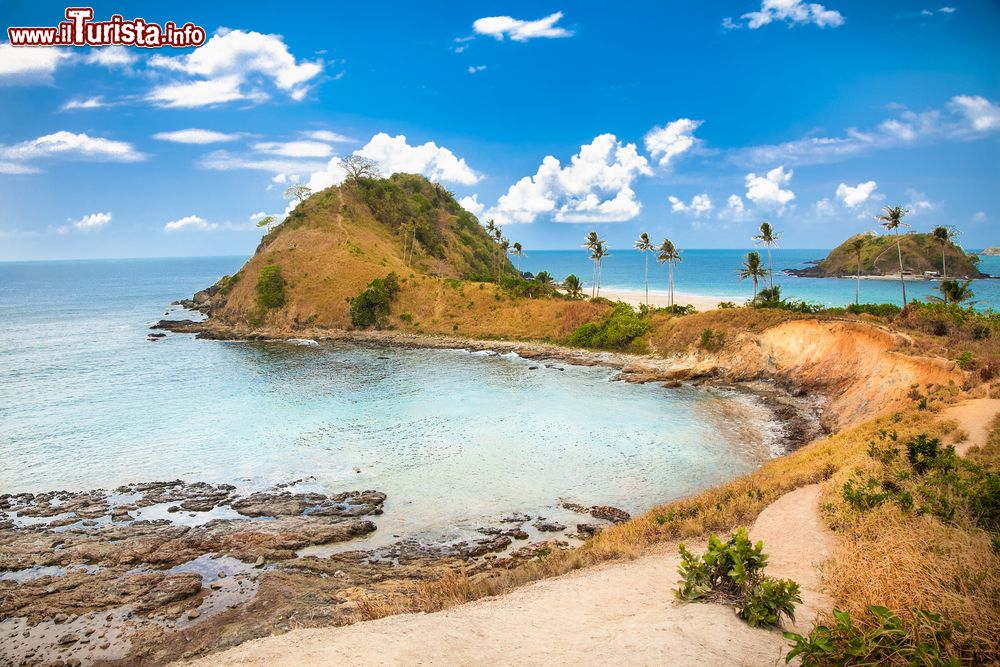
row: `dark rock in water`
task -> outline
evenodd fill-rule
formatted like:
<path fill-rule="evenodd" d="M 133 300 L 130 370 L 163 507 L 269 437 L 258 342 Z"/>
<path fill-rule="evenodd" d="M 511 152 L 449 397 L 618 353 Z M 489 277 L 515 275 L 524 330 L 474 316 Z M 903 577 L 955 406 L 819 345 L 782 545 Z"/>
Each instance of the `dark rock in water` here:
<path fill-rule="evenodd" d="M 532 525 L 538 530 L 542 532 L 559 532 L 565 530 L 565 526 L 557 522 L 537 521 Z"/>
<path fill-rule="evenodd" d="M 589 513 L 596 518 L 603 519 L 615 523 L 621 523 L 627 521 L 631 518 L 630 514 L 620 509 L 609 506 L 592 506 Z"/>
<path fill-rule="evenodd" d="M 529 534 L 520 528 L 514 528 L 508 530 L 504 532 L 504 534 L 516 540 L 525 540 L 529 538 Z"/>
<path fill-rule="evenodd" d="M 582 537 L 591 537 L 603 531 L 604 527 L 598 524 L 588 523 L 581 523 L 576 526 L 578 534 Z"/>
<path fill-rule="evenodd" d="M 502 518 L 501 517 L 500 521 L 506 523 L 523 523 L 531 520 L 532 517 L 529 515 L 521 513 L 516 513 Z"/>
<path fill-rule="evenodd" d="M 386 497 L 383 493 L 370 490 L 358 492 L 347 492 L 332 496 L 315 493 L 304 493 L 294 494 L 289 492 L 275 493 L 260 492 L 231 503 L 231 507 L 244 516 L 261 517 L 295 516 L 305 514 L 312 516 L 335 517 L 355 517 L 371 514 L 380 514 Z"/>
<path fill-rule="evenodd" d="M 678 388 L 682 387 L 682 382 L 675 380 L 670 381 L 666 382 L 661 385 L 665 388 Z"/>
<path fill-rule="evenodd" d="M 158 333 L 151 333 L 147 334 L 147 338 L 154 339 L 158 339 L 166 337 L 166 334 L 161 332 L 156 332 Z"/>
<path fill-rule="evenodd" d="M 530 370 L 535 370 L 539 369 L 539 366 L 531 366 L 527 369 Z"/>
<path fill-rule="evenodd" d="M 631 518 L 630 514 L 617 508 L 609 506 L 595 506 L 587 507 L 571 502 L 564 502 L 560 505 L 566 509 L 583 514 L 589 514 L 595 518 L 602 519 L 614 523 L 620 523 L 627 521 Z"/>

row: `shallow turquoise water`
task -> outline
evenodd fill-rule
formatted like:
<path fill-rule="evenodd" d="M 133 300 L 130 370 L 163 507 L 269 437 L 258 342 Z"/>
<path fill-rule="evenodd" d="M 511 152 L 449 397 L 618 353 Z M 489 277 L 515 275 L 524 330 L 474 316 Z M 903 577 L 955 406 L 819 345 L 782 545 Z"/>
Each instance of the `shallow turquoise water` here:
<path fill-rule="evenodd" d="M 560 500 L 617 506 L 634 512 L 750 471 L 772 455 L 775 434 L 763 408 L 745 397 L 689 388 L 674 390 L 609 381 L 613 371 L 557 364 L 559 370 L 513 356 L 491 356 L 454 350 L 377 349 L 346 345 L 303 346 L 285 343 L 226 343 L 172 334 L 155 344 L 145 341 L 148 325 L 164 316 L 165 305 L 240 267 L 241 258 L 0 264 L 0 492 L 109 488 L 126 482 L 174 478 L 235 483 L 250 490 L 313 475 L 310 487 L 330 491 L 373 487 L 390 494 L 376 541 L 398 534 L 457 535 L 512 511 L 574 520 L 558 509 Z"/>

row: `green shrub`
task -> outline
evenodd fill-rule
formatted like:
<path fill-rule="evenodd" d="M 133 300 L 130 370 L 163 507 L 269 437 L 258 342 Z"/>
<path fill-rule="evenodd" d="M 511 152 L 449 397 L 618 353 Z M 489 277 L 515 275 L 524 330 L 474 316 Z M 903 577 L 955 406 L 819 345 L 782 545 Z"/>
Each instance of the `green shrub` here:
<path fill-rule="evenodd" d="M 852 304 L 846 307 L 846 312 L 853 314 L 866 314 L 878 317 L 891 318 L 897 317 L 901 311 L 900 307 L 894 304 L 887 303 L 881 304 L 871 304 L 865 303 L 863 304 Z"/>
<path fill-rule="evenodd" d="M 895 503 L 901 511 L 933 516 L 952 523 L 963 517 L 990 532 L 1000 531 L 1000 475 L 971 460 L 958 458 L 952 446 L 943 446 L 939 439 L 920 434 L 906 441 L 904 451 L 896 446 L 896 432 L 882 429 L 877 439 L 869 442 L 868 456 L 879 464 L 874 471 L 857 473 L 843 485 L 841 493 L 845 501 L 855 512 L 866 512 L 887 502 Z"/>
<path fill-rule="evenodd" d="M 366 327 L 375 326 L 380 329 L 386 322 L 392 303 L 399 291 L 399 284 L 395 273 L 391 273 L 385 278 L 378 278 L 371 281 L 367 287 L 355 297 L 350 300 L 350 313 L 353 326 Z"/>
<path fill-rule="evenodd" d="M 848 612 L 834 609 L 834 626 L 818 625 L 806 637 L 787 631 L 783 635 L 792 642 L 791 649 L 786 656 L 786 663 L 800 657 L 803 667 L 894 664 L 960 666 L 963 662 L 957 657 L 950 655 L 945 647 L 955 635 L 964 631 L 961 625 L 940 615 L 913 608 L 915 627 L 907 628 L 902 619 L 888 608 L 873 605 L 866 607 L 870 618 L 862 626 L 856 625 Z"/>
<path fill-rule="evenodd" d="M 265 308 L 281 308 L 285 303 L 285 283 L 278 265 L 267 265 L 261 269 L 256 287 L 257 297 L 257 301 L 259 305 Z"/>
<path fill-rule="evenodd" d="M 956 361 L 959 367 L 963 370 L 974 370 L 976 367 L 976 360 L 975 356 L 972 352 L 966 351 L 958 355 Z"/>
<path fill-rule="evenodd" d="M 569 340 L 571 345 L 594 348 L 615 349 L 623 349 L 648 330 L 649 322 L 645 320 L 628 304 L 621 302 L 616 302 L 610 312 L 593 321 L 582 325 L 573 331 Z"/>
<path fill-rule="evenodd" d="M 699 339 L 700 346 L 705 350 L 714 352 L 720 350 L 724 343 L 724 335 L 714 331 L 710 328 L 706 327 L 701 333 Z"/>
<path fill-rule="evenodd" d="M 729 301 L 723 301 L 718 304 L 718 309 L 733 309 L 737 307 L 733 302 Z"/>
<path fill-rule="evenodd" d="M 693 555 L 682 543 L 679 547 L 681 562 L 678 571 L 682 578 L 674 594 L 683 601 L 703 600 L 720 602 L 734 606 L 739 616 L 753 627 L 778 625 L 782 615 L 794 620 L 794 605 L 802 602 L 798 584 L 790 580 L 780 580 L 764 575 L 763 571 L 767 564 L 762 542 L 751 544 L 745 528 L 741 528 L 724 543 L 714 534 L 709 537 L 707 551 L 701 556 Z"/>

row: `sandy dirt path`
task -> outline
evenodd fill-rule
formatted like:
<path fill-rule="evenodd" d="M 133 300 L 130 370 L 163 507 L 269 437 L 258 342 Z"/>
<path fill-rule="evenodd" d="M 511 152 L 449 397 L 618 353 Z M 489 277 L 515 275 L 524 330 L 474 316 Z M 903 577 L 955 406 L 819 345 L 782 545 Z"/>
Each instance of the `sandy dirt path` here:
<path fill-rule="evenodd" d="M 299 666 L 339 664 L 365 665 L 454 664 L 542 665 L 561 664 L 782 665 L 787 643 L 778 630 L 754 630 L 737 618 L 731 608 L 710 604 L 679 604 L 672 595 L 679 558 L 672 547 L 629 562 L 611 563 L 528 585 L 504 596 L 481 600 L 438 613 L 400 615 L 340 628 L 301 630 L 253 641 L 193 663 L 199 667 L 222 665 Z M 834 543 L 818 519 L 818 487 L 814 485 L 789 493 L 764 511 L 750 531 L 755 539 L 763 539 L 771 560 L 770 573 L 799 580 L 806 592 L 797 625 L 806 628 L 818 609 L 828 608 L 828 603 L 819 592 L 819 575 L 814 565 L 829 556 Z"/>
<path fill-rule="evenodd" d="M 968 434 L 968 438 L 964 441 L 955 445 L 956 452 L 960 455 L 965 455 L 974 446 L 985 446 L 989 433 L 989 429 L 995 416 L 1000 412 L 1000 399 L 981 398 L 968 400 L 945 409 L 940 413 L 943 419 L 957 421 L 960 428 Z"/>

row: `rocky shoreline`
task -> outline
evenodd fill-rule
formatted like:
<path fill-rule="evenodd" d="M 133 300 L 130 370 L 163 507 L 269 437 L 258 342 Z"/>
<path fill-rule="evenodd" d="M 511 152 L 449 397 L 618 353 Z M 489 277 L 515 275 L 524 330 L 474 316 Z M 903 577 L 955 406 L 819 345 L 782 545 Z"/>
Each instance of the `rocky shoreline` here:
<path fill-rule="evenodd" d="M 376 549 L 345 551 L 320 558 L 300 553 L 309 547 L 349 541 L 375 531 L 386 495 L 373 490 L 325 494 L 299 490 L 308 480 L 299 480 L 267 490 L 241 494 L 231 485 L 177 480 L 132 484 L 111 490 L 0 495 L 0 655 L 6 665 L 160 664 L 297 627 L 348 624 L 364 618 L 372 597 L 413 596 L 420 584 L 460 570 L 471 575 L 491 568 L 512 568 L 553 549 L 573 549 L 570 540 L 586 539 L 610 524 L 628 520 L 628 513 L 609 507 L 566 507 L 587 516 L 572 533 L 566 526 L 527 515 L 513 513 L 479 529 L 481 537 L 443 544 L 426 544 L 410 537 Z M 529 530 L 536 535 L 563 533 L 558 538 L 529 542 Z"/>

